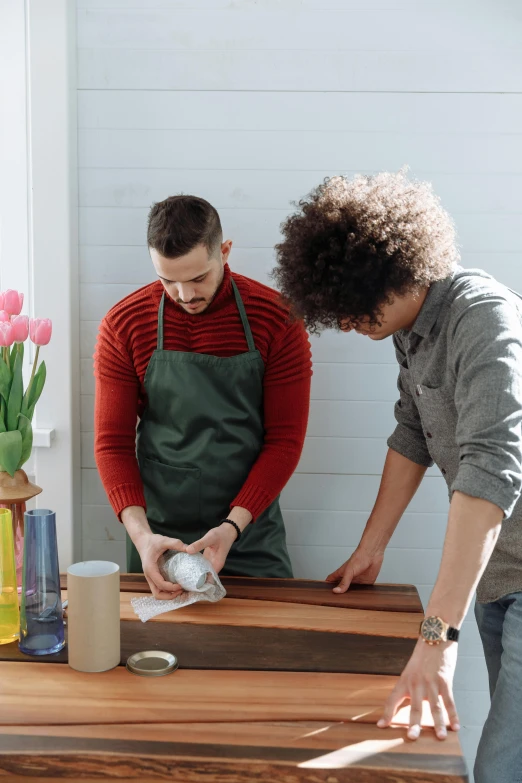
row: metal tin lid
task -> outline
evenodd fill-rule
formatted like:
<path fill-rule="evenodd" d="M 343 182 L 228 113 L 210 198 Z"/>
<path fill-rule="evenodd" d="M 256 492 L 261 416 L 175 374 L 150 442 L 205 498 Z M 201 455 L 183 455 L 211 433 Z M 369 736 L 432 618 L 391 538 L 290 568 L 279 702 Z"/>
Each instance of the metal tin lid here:
<path fill-rule="evenodd" d="M 128 658 L 126 665 L 127 670 L 137 675 L 148 677 L 156 677 L 165 675 L 175 671 L 178 667 L 178 661 L 176 656 L 168 652 L 152 650 L 135 653 Z"/>

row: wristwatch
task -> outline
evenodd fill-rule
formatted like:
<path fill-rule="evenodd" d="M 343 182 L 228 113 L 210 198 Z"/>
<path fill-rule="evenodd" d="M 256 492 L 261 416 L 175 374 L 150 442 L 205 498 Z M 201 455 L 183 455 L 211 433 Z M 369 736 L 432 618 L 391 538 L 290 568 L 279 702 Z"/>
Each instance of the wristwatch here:
<path fill-rule="evenodd" d="M 435 616 L 430 616 L 425 618 L 420 627 L 420 634 L 423 641 L 431 645 L 437 645 L 444 641 L 452 641 L 457 642 L 459 637 L 459 630 L 450 626 L 439 617 Z"/>

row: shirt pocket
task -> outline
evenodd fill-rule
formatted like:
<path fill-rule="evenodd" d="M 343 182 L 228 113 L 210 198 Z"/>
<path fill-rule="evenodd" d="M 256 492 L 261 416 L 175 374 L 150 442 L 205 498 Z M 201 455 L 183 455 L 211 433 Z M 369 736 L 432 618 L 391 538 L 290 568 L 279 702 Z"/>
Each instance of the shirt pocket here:
<path fill-rule="evenodd" d="M 423 385 L 419 385 L 415 388 L 418 393 L 417 399 L 421 420 L 428 450 L 431 456 L 445 476 L 455 472 L 458 465 L 458 448 L 456 442 L 457 413 L 452 393 L 447 387 L 431 388 Z"/>

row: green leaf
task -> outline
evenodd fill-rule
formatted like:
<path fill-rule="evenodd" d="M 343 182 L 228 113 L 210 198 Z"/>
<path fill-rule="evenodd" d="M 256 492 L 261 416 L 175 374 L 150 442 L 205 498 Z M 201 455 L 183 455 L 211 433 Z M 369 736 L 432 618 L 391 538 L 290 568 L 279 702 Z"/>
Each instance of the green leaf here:
<path fill-rule="evenodd" d="M 21 355 L 18 353 L 15 358 L 13 370 L 13 377 L 7 407 L 7 430 L 10 431 L 16 430 L 18 425 L 18 417 L 20 413 L 22 403 L 23 391 L 22 362 Z"/>
<path fill-rule="evenodd" d="M 31 419 L 34 413 L 34 408 L 42 392 L 46 377 L 46 369 L 45 362 L 42 361 L 37 371 L 29 384 L 23 397 L 21 408 L 21 413 Z"/>
<path fill-rule="evenodd" d="M 24 344 L 22 343 L 18 344 L 14 343 L 11 349 L 10 356 L 10 366 L 13 367 L 14 365 L 14 361 L 16 357 L 16 353 L 19 352 L 22 354 L 22 361 L 23 363 L 23 358 Z"/>
<path fill-rule="evenodd" d="M 5 419 L 6 411 L 6 404 L 5 400 L 1 397 L 0 398 L 0 433 L 6 431 Z"/>
<path fill-rule="evenodd" d="M 34 377 L 33 383 L 29 393 L 27 407 L 25 414 L 31 421 L 34 414 L 34 410 L 43 390 L 46 378 L 46 366 L 44 361 L 42 361 Z M 24 413 L 23 408 L 21 413 Z"/>
<path fill-rule="evenodd" d="M 0 433 L 0 467 L 9 473 L 13 477 L 18 466 L 22 453 L 22 435 L 18 429 L 13 431 Z"/>
<path fill-rule="evenodd" d="M 2 356 L 0 354 L 0 394 L 4 399 L 7 403 L 11 386 L 12 377 L 10 372 Z"/>
<path fill-rule="evenodd" d="M 22 437 L 22 453 L 18 465 L 18 469 L 28 460 L 31 454 L 33 441 L 33 434 L 31 422 L 27 417 L 20 413 L 18 427 Z"/>

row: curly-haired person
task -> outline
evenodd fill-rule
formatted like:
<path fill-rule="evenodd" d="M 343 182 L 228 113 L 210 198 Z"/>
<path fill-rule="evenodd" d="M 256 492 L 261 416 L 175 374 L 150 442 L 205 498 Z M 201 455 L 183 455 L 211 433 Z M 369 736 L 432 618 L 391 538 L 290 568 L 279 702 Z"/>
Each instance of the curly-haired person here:
<path fill-rule="evenodd" d="M 428 184 L 411 181 L 402 173 L 328 179 L 298 204 L 300 209 L 283 224 L 283 241 L 277 246 L 278 262 L 274 275 L 283 294 L 312 332 L 327 327 L 356 331 L 378 341 L 392 335 L 399 367 L 399 399 L 395 406 L 396 428 L 388 441 L 389 448 L 378 495 L 358 547 L 350 559 L 328 577 L 337 593 L 346 591 L 352 582 L 373 583 L 379 574 L 387 544 L 429 466 L 436 462 L 448 485 L 450 507 L 442 561 L 415 650 L 385 707 L 379 726 L 388 726 L 405 698 L 411 699 L 410 739 L 419 737 L 423 699 L 429 701 L 438 739 L 446 738 L 445 705 L 453 731 L 460 727 L 451 689 L 457 657 L 458 632 L 477 587 L 476 615 L 489 673 L 491 706 L 479 746 L 475 769 L 475 783 L 516 783 L 522 770 L 522 515 L 522 298 L 484 272 L 460 267 L 453 223 Z"/>

